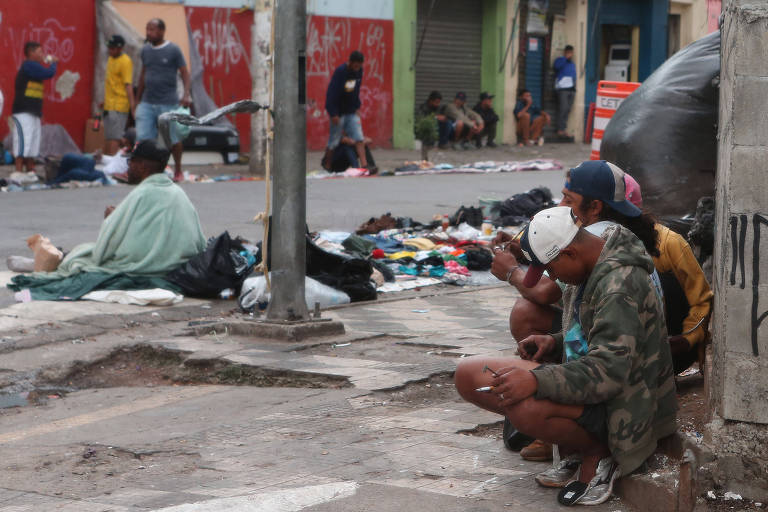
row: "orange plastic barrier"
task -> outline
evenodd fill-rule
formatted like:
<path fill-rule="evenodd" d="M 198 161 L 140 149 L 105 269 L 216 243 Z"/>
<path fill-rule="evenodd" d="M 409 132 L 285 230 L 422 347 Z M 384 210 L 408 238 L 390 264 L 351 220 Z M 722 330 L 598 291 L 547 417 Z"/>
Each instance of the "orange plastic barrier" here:
<path fill-rule="evenodd" d="M 600 160 L 600 148 L 605 130 L 610 120 L 624 99 L 634 92 L 641 84 L 636 82 L 627 82 L 599 81 L 597 89 L 596 107 L 595 111 L 590 160 Z"/>

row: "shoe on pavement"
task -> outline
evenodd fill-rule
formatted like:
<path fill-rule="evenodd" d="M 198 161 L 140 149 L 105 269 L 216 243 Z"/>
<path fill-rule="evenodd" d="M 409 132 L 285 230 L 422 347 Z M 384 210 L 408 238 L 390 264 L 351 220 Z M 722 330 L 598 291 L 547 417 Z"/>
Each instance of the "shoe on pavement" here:
<path fill-rule="evenodd" d="M 453 149 L 457 151 L 462 151 L 464 148 L 462 144 L 460 143 L 454 143 L 452 146 Z"/>
<path fill-rule="evenodd" d="M 543 136 L 540 136 L 537 142 L 538 146 L 543 146 L 545 141 L 545 140 Z"/>
<path fill-rule="evenodd" d="M 572 455 L 553 464 L 550 468 L 543 472 L 536 475 L 535 479 L 538 484 L 544 487 L 557 488 L 561 488 L 567 486 L 570 482 L 579 477 L 581 464 L 581 458 L 577 455 Z"/>
<path fill-rule="evenodd" d="M 505 417 L 503 427 L 503 442 L 506 448 L 512 451 L 519 451 L 530 443 L 535 439 L 518 431 L 511 423 L 508 418 Z"/>
<path fill-rule="evenodd" d="M 577 504 L 586 494 L 589 488 L 589 484 L 576 480 L 575 480 L 560 490 L 557 497 L 559 503 L 565 506 L 572 506 Z"/>
<path fill-rule="evenodd" d="M 588 489 L 582 498 L 577 502 L 581 505 L 595 505 L 602 504 L 610 498 L 615 480 L 619 478 L 620 472 L 618 464 L 610 457 L 606 457 L 599 461 L 595 477 L 590 481 Z"/>
<path fill-rule="evenodd" d="M 498 146 L 495 142 L 491 141 L 489 141 L 488 143 L 487 141 L 486 147 L 493 148 L 499 147 Z"/>
<path fill-rule="evenodd" d="M 471 143 L 467 141 L 465 141 L 462 145 L 463 149 L 467 150 L 474 149 L 475 149 L 475 146 Z"/>
<path fill-rule="evenodd" d="M 526 460 L 540 462 L 547 462 L 552 460 L 552 444 L 542 441 L 537 439 L 527 446 L 523 448 L 520 452 L 521 457 Z"/>

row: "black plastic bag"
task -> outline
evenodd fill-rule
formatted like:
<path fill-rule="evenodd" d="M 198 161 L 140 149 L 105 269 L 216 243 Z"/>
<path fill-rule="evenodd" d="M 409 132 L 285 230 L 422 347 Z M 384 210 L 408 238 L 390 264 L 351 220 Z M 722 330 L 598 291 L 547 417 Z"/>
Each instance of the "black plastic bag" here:
<path fill-rule="evenodd" d="M 517 194 L 503 201 L 499 206 L 498 210 L 500 218 L 511 217 L 517 217 L 527 220 L 540 211 L 555 205 L 553 204 L 551 191 L 545 187 L 538 187 L 526 192 Z"/>
<path fill-rule="evenodd" d="M 217 237 L 209 239 L 206 249 L 201 253 L 187 261 L 184 265 L 166 275 L 165 279 L 179 286 L 185 295 L 194 297 L 209 298 L 218 297 L 221 291 L 227 289 L 233 289 L 238 296 L 242 284 L 252 270 L 253 264 L 244 256 L 239 253 L 245 249 L 239 239 L 232 240 L 226 231 Z"/>
<path fill-rule="evenodd" d="M 457 226 L 464 222 L 475 228 L 480 228 L 484 219 L 483 214 L 481 209 L 476 207 L 466 207 L 462 205 L 450 220 L 450 224 L 453 226 Z"/>
<path fill-rule="evenodd" d="M 318 246 L 307 236 L 306 265 L 306 275 L 322 283 L 344 292 L 349 296 L 352 302 L 368 300 L 375 300 L 377 296 L 376 288 L 371 279 L 373 268 L 370 262 L 366 259 L 350 257 L 345 255 L 327 252 Z"/>
<path fill-rule="evenodd" d="M 624 100 L 608 124 L 601 145 L 601 158 L 614 163 L 635 178 L 642 188 L 643 204 L 658 215 L 682 215 L 693 212 L 700 197 L 713 195 L 717 162 L 718 80 L 720 69 L 720 32 L 715 32 L 689 45 L 674 55 L 658 68 L 637 90 Z"/>

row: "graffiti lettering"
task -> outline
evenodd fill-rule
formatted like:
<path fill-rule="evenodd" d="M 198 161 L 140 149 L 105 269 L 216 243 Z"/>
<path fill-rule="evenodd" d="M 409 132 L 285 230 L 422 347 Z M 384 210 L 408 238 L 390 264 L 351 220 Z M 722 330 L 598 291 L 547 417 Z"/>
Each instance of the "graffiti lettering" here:
<path fill-rule="evenodd" d="M 54 18 L 48 18 L 39 25 L 30 24 L 25 28 L 9 27 L 2 32 L 5 46 L 10 48 L 16 70 L 20 67 L 24 59 L 23 49 L 26 42 L 31 40 L 39 42 L 42 46 L 44 53 L 57 57 L 62 64 L 66 64 L 74 57 L 76 49 L 73 36 L 76 29 L 75 25 L 67 26 L 63 25 L 60 21 Z M 46 88 L 46 99 L 53 102 L 60 103 L 71 97 L 58 95 L 56 88 Z"/>
<path fill-rule="evenodd" d="M 236 26 L 230 19 L 231 9 L 222 9 L 216 8 L 209 23 L 205 21 L 201 27 L 192 32 L 193 40 L 205 68 L 224 67 L 227 74 L 230 70 L 230 66 L 234 66 L 244 59 L 250 68 L 248 54 Z M 187 18 L 191 16 L 193 9 L 188 9 Z"/>
<path fill-rule="evenodd" d="M 753 354 L 759 357 L 758 331 L 763 322 L 768 316 L 768 310 L 761 312 L 759 302 L 760 271 L 761 231 L 762 226 L 768 227 L 768 217 L 755 213 L 752 218 L 753 230 L 752 253 L 752 302 L 750 318 L 751 342 Z M 745 270 L 746 238 L 748 219 L 746 215 L 733 216 L 729 220 L 731 231 L 732 257 L 730 278 L 729 282 L 732 287 L 736 285 L 737 264 L 741 271 L 741 289 L 745 289 Z M 741 227 L 737 234 L 737 226 Z"/>

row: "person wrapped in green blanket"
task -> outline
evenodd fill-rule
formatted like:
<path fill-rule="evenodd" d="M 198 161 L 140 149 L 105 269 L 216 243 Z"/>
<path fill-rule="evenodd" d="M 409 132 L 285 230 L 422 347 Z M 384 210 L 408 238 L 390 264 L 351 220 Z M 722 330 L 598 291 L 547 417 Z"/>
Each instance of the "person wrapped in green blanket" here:
<path fill-rule="evenodd" d="M 7 287 L 15 291 L 28 289 L 33 300 L 76 300 L 92 290 L 101 289 L 136 289 L 161 288 L 178 291 L 176 286 L 164 280 L 163 276 L 204 250 L 206 243 L 195 208 L 183 190 L 164 173 L 169 157 L 169 151 L 157 147 L 154 141 L 143 141 L 136 146 L 129 159 L 128 183 L 139 185 L 116 207 L 108 207 L 96 242 L 78 245 L 63 259 L 56 271 L 15 276 Z"/>

